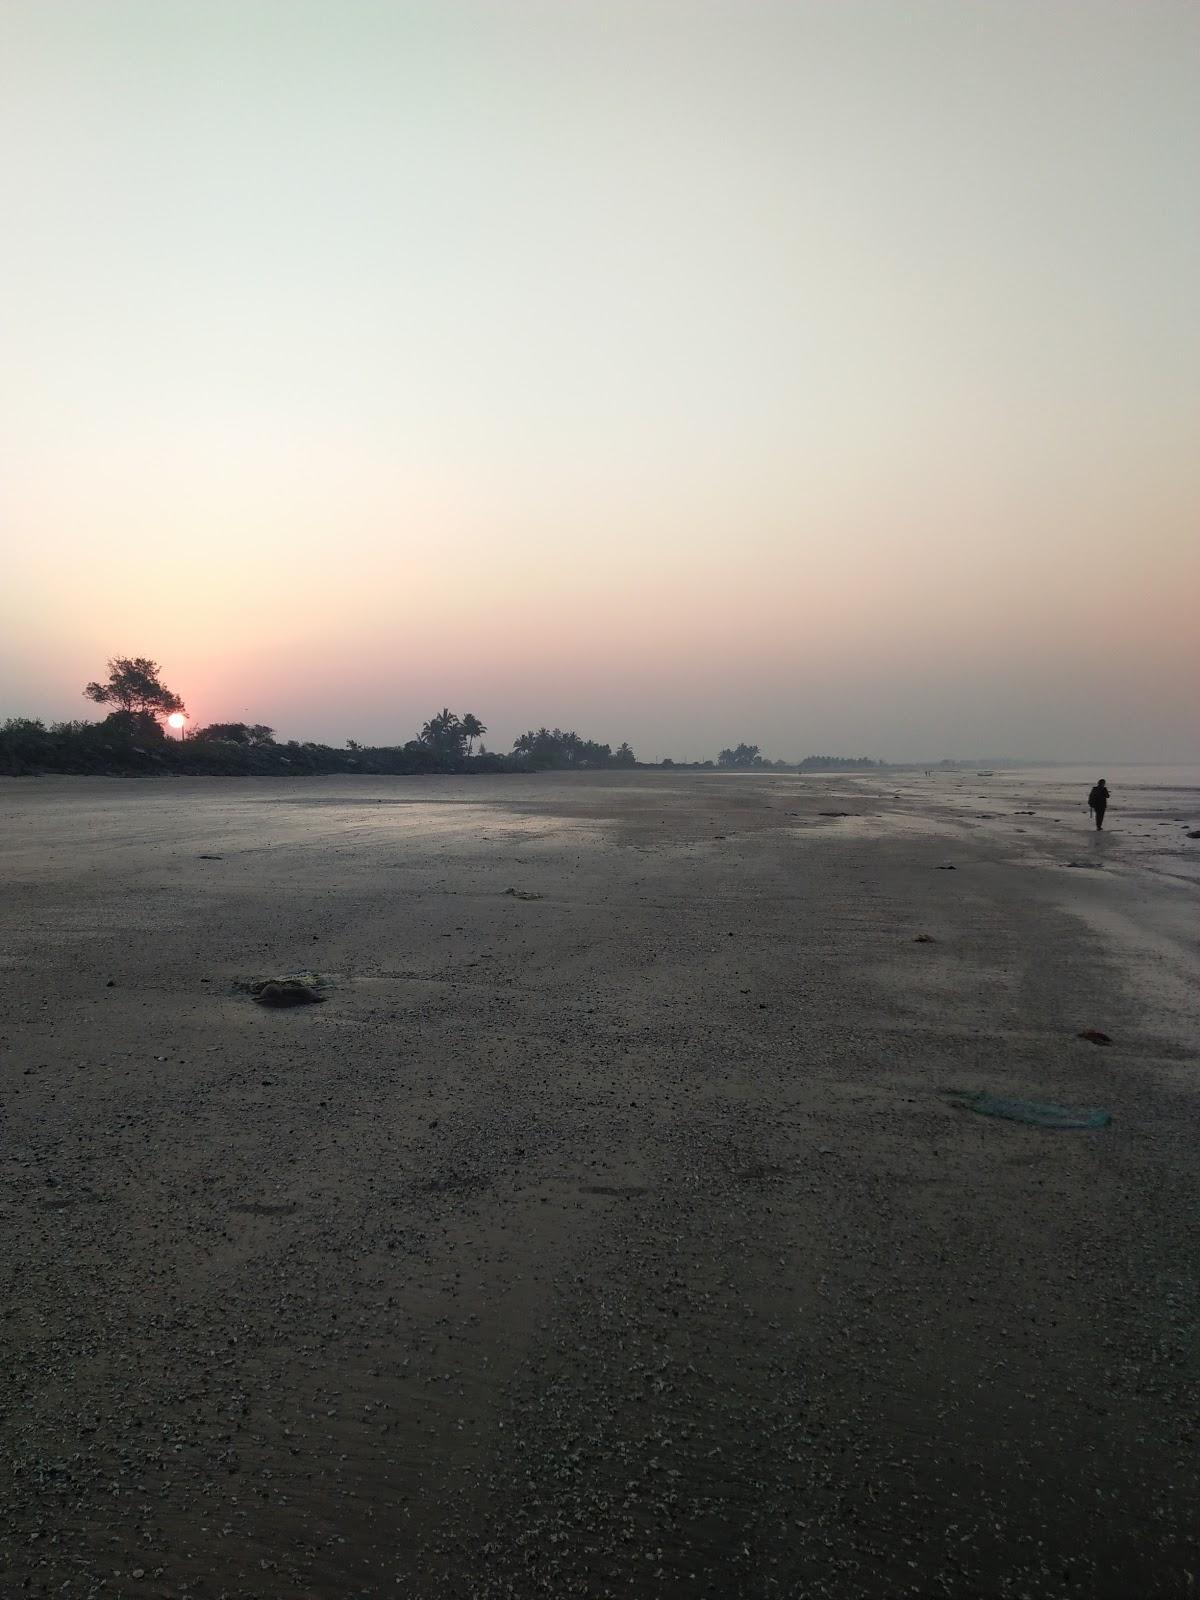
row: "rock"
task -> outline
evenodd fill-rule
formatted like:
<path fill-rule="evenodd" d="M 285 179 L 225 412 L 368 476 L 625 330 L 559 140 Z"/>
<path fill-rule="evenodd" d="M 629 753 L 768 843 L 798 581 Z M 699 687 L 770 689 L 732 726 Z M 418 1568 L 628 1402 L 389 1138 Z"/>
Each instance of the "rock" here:
<path fill-rule="evenodd" d="M 1189 830 L 1186 836 L 1190 839 L 1200 839 L 1200 829 L 1195 830 Z"/>
<path fill-rule="evenodd" d="M 1112 1037 L 1097 1029 L 1088 1028 L 1079 1032 L 1077 1037 L 1102 1046 L 1112 1045 Z"/>
<path fill-rule="evenodd" d="M 318 974 L 309 970 L 264 978 L 237 981 L 234 986 L 239 992 L 248 993 L 257 1003 L 271 1007 L 284 1007 L 322 1002 L 325 998 L 323 991 L 327 986 L 326 981 Z"/>
<path fill-rule="evenodd" d="M 922 933 L 915 936 L 913 942 L 922 943 L 931 943 L 936 942 L 934 937 L 926 933 Z"/>
<path fill-rule="evenodd" d="M 253 999 L 261 1005 L 271 1007 L 284 1007 L 321 1002 L 325 998 L 313 988 L 300 980 L 286 978 L 264 981 L 253 995 Z"/>

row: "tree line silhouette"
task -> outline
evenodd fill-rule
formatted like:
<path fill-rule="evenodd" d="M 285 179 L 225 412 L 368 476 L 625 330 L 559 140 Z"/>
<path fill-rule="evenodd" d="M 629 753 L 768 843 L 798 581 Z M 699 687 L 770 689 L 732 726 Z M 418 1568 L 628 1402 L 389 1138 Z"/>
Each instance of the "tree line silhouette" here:
<path fill-rule="evenodd" d="M 429 718 L 415 737 L 397 745 L 366 745 L 349 738 L 342 748 L 311 741 L 276 741 L 275 730 L 262 723 L 220 722 L 187 729 L 185 701 L 163 683 L 160 665 L 146 657 L 113 657 L 108 663 L 108 677 L 87 683 L 83 696 L 108 711 L 103 720 L 45 723 L 39 719 L 13 716 L 0 725 L 0 774 L 19 775 L 43 772 L 116 774 L 255 775 L 486 773 L 632 768 L 641 764 L 627 741 L 616 747 L 580 736 L 576 731 L 542 727 L 521 733 L 507 754 L 488 750 L 483 742 L 488 728 L 474 712 L 459 714 L 446 707 Z M 661 766 L 708 770 L 847 771 L 883 766 L 869 757 L 810 756 L 793 763 L 763 757 L 757 744 L 740 743 L 720 751 L 717 760 L 686 763 L 663 759 Z M 169 737 L 163 723 L 169 716 L 183 722 L 179 738 Z"/>
<path fill-rule="evenodd" d="M 488 727 L 472 712 L 460 715 L 446 707 L 428 719 L 415 737 L 399 745 L 372 746 L 350 739 L 340 748 L 312 741 L 277 741 L 273 728 L 261 723 L 219 722 L 181 731 L 178 739 L 168 736 L 163 719 L 187 716 L 183 699 L 163 683 L 160 665 L 148 658 L 113 657 L 109 662 L 107 679 L 86 684 L 83 695 L 109 712 L 100 722 L 68 721 L 47 725 L 39 719 L 14 716 L 0 725 L 0 771 L 11 776 L 40 771 L 112 773 L 172 772 L 182 774 L 306 774 L 329 773 L 408 774 L 468 772 L 508 772 L 636 766 L 636 756 L 627 741 L 618 747 L 584 738 L 572 730 L 540 728 L 520 734 L 509 754 L 488 751 L 482 743 Z"/>

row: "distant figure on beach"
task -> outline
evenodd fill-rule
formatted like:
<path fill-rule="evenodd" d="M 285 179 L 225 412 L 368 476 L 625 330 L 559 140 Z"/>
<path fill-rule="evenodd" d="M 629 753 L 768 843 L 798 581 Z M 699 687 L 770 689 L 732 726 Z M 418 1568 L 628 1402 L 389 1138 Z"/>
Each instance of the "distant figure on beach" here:
<path fill-rule="evenodd" d="M 1088 806 L 1090 811 L 1094 813 L 1096 830 L 1102 830 L 1106 810 L 1109 798 L 1109 792 L 1107 788 L 1105 779 L 1101 777 L 1088 795 Z"/>

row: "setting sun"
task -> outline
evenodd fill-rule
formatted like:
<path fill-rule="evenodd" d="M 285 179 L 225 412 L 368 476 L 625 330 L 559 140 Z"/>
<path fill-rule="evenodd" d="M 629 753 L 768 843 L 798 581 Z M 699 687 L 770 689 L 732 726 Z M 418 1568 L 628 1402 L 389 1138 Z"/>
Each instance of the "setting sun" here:
<path fill-rule="evenodd" d="M 186 716 L 178 711 L 169 715 L 167 719 L 168 725 L 172 728 L 178 730 L 184 727 L 186 720 Z"/>

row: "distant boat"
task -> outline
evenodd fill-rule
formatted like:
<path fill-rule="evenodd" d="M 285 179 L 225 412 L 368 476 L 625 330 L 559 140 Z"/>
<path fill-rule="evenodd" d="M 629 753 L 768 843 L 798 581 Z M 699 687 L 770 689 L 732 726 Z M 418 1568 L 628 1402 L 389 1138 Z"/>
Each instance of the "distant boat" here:
<path fill-rule="evenodd" d="M 986 777 L 994 776 L 994 772 L 990 770 L 982 771 L 977 772 L 977 776 Z"/>

